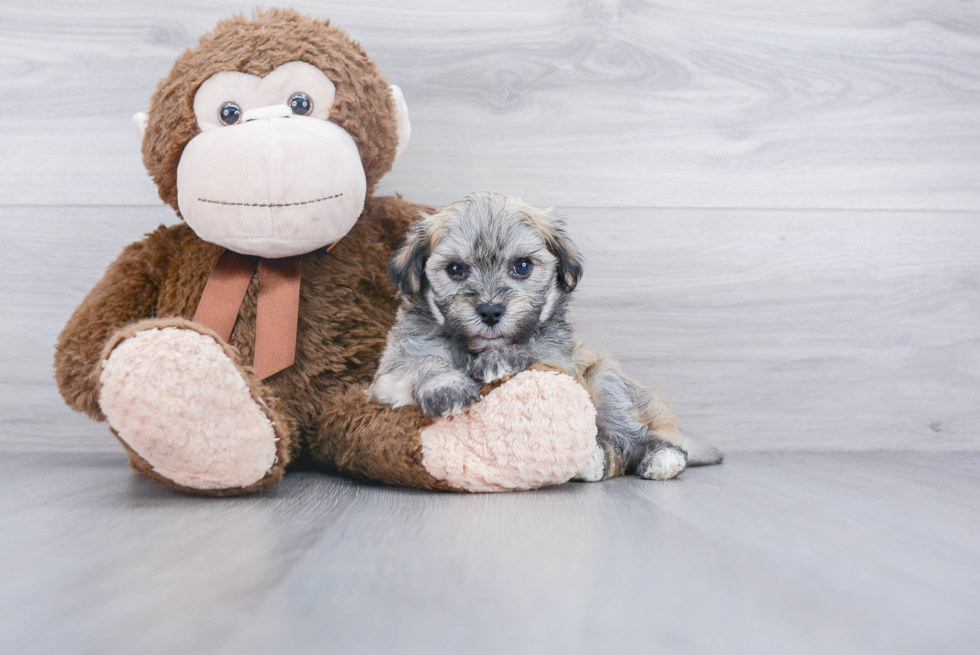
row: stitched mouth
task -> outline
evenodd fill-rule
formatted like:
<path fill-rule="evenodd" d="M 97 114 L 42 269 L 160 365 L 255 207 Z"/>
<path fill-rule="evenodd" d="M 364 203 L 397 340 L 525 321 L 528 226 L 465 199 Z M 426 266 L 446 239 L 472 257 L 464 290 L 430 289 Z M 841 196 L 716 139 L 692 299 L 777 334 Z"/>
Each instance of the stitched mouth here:
<path fill-rule="evenodd" d="M 213 204 L 233 206 L 254 207 L 286 207 L 312 204 L 341 197 L 342 193 L 337 194 L 300 202 L 284 203 L 248 203 L 220 201 L 198 197 L 197 201 L 201 202 Z"/>

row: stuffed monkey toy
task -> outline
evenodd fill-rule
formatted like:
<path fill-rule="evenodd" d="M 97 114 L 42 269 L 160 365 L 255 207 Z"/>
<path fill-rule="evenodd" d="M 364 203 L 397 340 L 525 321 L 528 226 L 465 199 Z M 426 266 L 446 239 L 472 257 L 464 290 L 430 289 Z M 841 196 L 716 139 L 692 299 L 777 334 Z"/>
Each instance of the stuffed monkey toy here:
<path fill-rule="evenodd" d="M 411 127 L 402 91 L 388 83 L 359 46 L 328 22 L 279 9 L 226 20 L 180 56 L 152 97 L 148 113 L 136 116 L 144 162 L 163 199 L 183 220 L 127 247 L 73 314 L 59 338 L 54 359 L 59 390 L 71 408 L 108 423 L 137 472 L 183 491 L 220 496 L 260 491 L 276 484 L 291 465 L 314 466 L 395 485 L 458 491 L 530 489 L 570 479 L 595 450 L 595 412 L 587 392 L 569 373 L 530 369 L 492 388 L 465 415 L 428 419 L 414 406 L 397 408 L 369 402 L 366 394 L 396 312 L 396 289 L 386 277 L 386 265 L 409 225 L 427 208 L 396 197 L 373 197 L 375 186 L 407 144 Z"/>

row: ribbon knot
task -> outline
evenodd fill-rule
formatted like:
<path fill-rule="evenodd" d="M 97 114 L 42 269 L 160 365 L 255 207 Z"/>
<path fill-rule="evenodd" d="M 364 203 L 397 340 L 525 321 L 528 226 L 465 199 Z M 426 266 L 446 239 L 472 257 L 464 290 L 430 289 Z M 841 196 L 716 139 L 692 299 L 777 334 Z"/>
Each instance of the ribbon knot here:
<path fill-rule="evenodd" d="M 225 250 L 210 274 L 193 320 L 213 330 L 226 341 L 229 340 L 250 282 L 257 268 L 259 272 L 259 289 L 257 301 L 255 341 L 253 365 L 258 379 L 265 379 L 292 365 L 295 360 L 301 273 L 301 256 L 273 259 L 266 259 Z"/>

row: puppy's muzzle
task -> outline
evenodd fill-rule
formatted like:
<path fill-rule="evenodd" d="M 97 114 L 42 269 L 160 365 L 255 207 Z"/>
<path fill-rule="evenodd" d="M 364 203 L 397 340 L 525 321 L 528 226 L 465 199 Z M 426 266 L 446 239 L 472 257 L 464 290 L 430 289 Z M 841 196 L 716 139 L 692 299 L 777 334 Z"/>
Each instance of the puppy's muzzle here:
<path fill-rule="evenodd" d="M 477 313 L 485 324 L 491 327 L 496 325 L 500 320 L 504 313 L 505 307 L 500 304 L 494 304 L 484 303 L 476 307 L 476 311 Z"/>

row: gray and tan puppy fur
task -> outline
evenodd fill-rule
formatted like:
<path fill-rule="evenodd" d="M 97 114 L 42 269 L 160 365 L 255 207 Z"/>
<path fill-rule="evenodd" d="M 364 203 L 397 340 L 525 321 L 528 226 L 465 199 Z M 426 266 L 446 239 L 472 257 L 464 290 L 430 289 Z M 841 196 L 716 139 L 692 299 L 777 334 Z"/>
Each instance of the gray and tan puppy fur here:
<path fill-rule="evenodd" d="M 479 191 L 413 225 L 402 247 L 393 256 L 388 272 L 400 291 L 400 307 L 370 393 L 373 400 L 398 406 L 416 404 L 428 416 L 444 416 L 462 411 L 478 399 L 482 384 L 514 374 L 534 364 L 550 364 L 576 374 L 592 395 L 597 411 L 597 448 L 576 479 L 595 481 L 629 473 L 652 479 L 670 479 L 689 465 L 719 463 L 722 453 L 680 431 L 674 411 L 659 393 L 628 378 L 615 361 L 587 350 L 576 340 L 566 307 L 583 271 L 581 255 L 552 211 L 534 208 L 514 197 Z"/>

